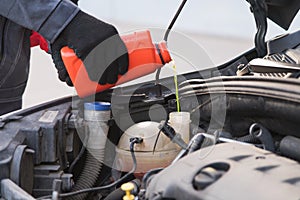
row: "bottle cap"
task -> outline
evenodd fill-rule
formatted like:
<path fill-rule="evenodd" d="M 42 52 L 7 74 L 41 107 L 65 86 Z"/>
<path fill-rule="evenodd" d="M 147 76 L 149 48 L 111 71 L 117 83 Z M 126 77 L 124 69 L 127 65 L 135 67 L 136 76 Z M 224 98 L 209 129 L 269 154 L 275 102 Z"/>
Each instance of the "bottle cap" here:
<path fill-rule="evenodd" d="M 107 111 L 111 109 L 111 104 L 107 102 L 94 102 L 90 103 L 85 103 L 84 105 L 84 109 L 87 110 L 102 111 Z"/>

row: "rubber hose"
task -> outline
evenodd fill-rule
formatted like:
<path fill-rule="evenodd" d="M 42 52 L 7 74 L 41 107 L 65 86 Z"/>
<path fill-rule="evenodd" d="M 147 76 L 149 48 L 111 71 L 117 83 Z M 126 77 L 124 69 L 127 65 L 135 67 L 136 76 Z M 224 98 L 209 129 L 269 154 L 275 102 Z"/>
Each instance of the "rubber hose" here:
<path fill-rule="evenodd" d="M 293 159 L 299 162 L 300 162 L 300 139 L 293 136 L 287 136 L 283 138 L 280 143 L 280 150 L 281 154 L 285 156 Z"/>
<path fill-rule="evenodd" d="M 259 141 L 257 138 L 252 135 L 247 135 L 243 136 L 235 139 L 240 142 L 251 143 L 258 143 Z"/>
<path fill-rule="evenodd" d="M 157 174 L 163 170 L 165 168 L 155 168 L 157 169 L 152 169 L 147 172 L 143 177 L 142 182 L 143 187 L 145 188 L 149 185 L 148 184 L 153 176 Z"/>
<path fill-rule="evenodd" d="M 123 197 L 125 194 L 126 193 L 122 190 L 120 189 L 122 188 L 119 188 L 115 190 L 108 195 L 104 200 L 119 200 L 123 199 Z"/>
<path fill-rule="evenodd" d="M 75 184 L 75 185 L 72 189 L 72 191 L 75 191 L 89 188 L 93 187 L 96 182 L 98 177 L 100 174 L 102 168 L 102 164 L 104 157 L 104 152 L 102 151 L 92 149 L 88 149 L 86 157 L 86 161 L 83 169 L 78 179 Z M 88 193 L 84 193 L 79 195 L 77 195 L 66 199 L 79 200 L 83 200 L 87 197 Z"/>

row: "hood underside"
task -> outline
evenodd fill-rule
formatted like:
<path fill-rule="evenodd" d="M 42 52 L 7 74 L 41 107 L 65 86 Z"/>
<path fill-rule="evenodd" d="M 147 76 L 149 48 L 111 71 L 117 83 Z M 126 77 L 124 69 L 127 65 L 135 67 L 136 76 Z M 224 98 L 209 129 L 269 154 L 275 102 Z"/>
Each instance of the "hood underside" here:
<path fill-rule="evenodd" d="M 281 27 L 287 30 L 290 26 L 297 13 L 300 8 L 300 1 L 298 0 L 267 0 L 265 1 L 268 7 L 268 18 L 270 19 Z"/>

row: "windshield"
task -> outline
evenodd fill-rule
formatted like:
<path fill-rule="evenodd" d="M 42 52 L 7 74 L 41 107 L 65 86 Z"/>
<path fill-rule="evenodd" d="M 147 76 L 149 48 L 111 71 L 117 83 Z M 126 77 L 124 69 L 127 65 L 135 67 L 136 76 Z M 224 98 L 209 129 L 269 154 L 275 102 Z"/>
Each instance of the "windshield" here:
<path fill-rule="evenodd" d="M 220 1 L 206 1 L 190 0 L 187 3 L 173 29 L 170 35 L 169 47 L 173 57 L 177 64 L 177 74 L 213 67 L 225 62 L 254 47 L 253 40 L 256 31 L 254 19 L 250 11 L 248 2 L 242 0 L 238 1 L 234 0 Z M 162 35 L 170 22 L 181 1 L 167 0 L 162 1 L 158 0 L 145 1 L 135 0 L 126 1 L 122 0 L 98 1 L 92 0 L 79 1 L 79 6 L 85 11 L 103 20 L 114 24 L 118 29 L 121 34 L 130 32 L 136 30 L 150 29 L 154 39 L 158 41 L 162 39 Z M 61 97 L 76 94 L 74 89 L 67 86 L 58 80 L 56 70 L 52 63 L 50 56 L 43 53 L 38 48 L 32 50 L 31 70 L 28 85 L 24 97 L 24 106 L 27 107 Z M 296 31 L 300 25 L 299 12 L 289 30 L 285 31 L 269 20 L 268 23 L 269 27 L 267 39 L 271 38 L 279 34 Z M 144 78 L 138 79 L 131 84 L 154 79 L 155 73 Z M 168 76 L 172 75 L 173 71 L 167 68 L 162 71 L 162 76 Z"/>

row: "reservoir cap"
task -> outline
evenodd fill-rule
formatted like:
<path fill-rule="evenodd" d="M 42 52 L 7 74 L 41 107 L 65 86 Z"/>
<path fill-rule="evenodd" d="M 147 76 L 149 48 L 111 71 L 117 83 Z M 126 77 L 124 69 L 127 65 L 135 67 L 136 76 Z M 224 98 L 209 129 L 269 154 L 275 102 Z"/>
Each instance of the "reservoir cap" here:
<path fill-rule="evenodd" d="M 84 105 L 84 109 L 87 110 L 102 111 L 107 111 L 111 109 L 111 104 L 107 102 L 94 102 L 90 103 L 85 103 Z"/>

